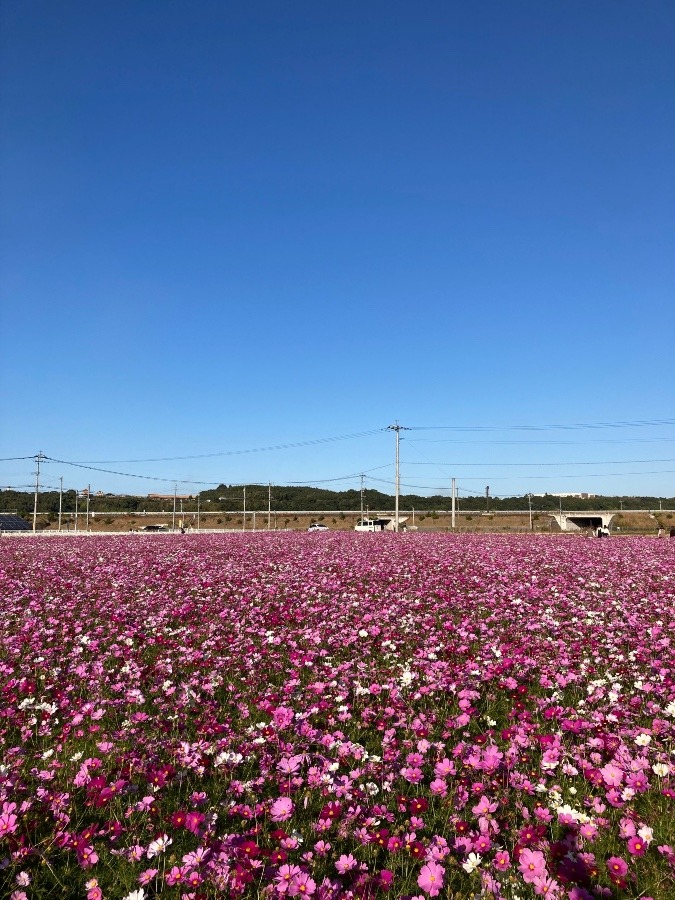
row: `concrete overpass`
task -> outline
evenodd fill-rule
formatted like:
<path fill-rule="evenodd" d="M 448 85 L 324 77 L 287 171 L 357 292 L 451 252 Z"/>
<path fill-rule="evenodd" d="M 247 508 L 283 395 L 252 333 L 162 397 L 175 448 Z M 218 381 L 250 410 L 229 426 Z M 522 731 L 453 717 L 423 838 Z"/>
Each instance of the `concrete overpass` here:
<path fill-rule="evenodd" d="M 609 528 L 611 521 L 617 512 L 606 512 L 584 511 L 582 512 L 567 512 L 551 514 L 563 532 L 574 532 L 588 529 Z"/>

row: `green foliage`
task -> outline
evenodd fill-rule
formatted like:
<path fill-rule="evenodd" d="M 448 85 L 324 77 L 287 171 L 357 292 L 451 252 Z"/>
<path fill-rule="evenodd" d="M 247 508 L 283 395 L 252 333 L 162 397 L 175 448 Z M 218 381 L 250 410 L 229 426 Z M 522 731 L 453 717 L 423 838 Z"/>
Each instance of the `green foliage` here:
<path fill-rule="evenodd" d="M 310 513 L 328 511 L 353 512 L 360 509 L 361 501 L 360 490 L 351 490 L 335 492 L 324 488 L 287 486 L 273 486 L 271 490 L 271 510 Z M 602 496 L 587 498 L 559 498 L 549 494 L 532 498 L 532 512 L 583 511 L 625 510 L 659 510 L 660 503 L 667 510 L 675 508 L 675 498 Z M 172 507 L 172 499 L 151 500 L 147 497 L 106 494 L 101 496 L 93 495 L 90 500 L 90 512 L 101 513 L 124 512 L 145 512 L 149 514 L 165 512 Z M 243 486 L 229 486 L 221 484 L 216 489 L 200 492 L 201 509 L 205 512 L 241 513 L 243 503 Z M 420 496 L 415 494 L 403 494 L 400 498 L 400 509 L 425 511 L 434 517 L 441 511 L 449 511 L 451 503 L 449 495 Z M 0 490 L 0 511 L 14 511 L 23 516 L 32 517 L 34 494 L 30 491 Z M 246 484 L 246 511 L 267 512 L 269 501 L 268 485 Z M 528 511 L 528 495 L 518 497 L 490 498 L 490 512 Z M 393 497 L 376 490 L 366 489 L 363 497 L 364 507 L 382 512 L 393 508 Z M 59 491 L 40 492 L 38 512 L 58 515 Z M 486 505 L 484 495 L 461 497 L 459 510 L 482 511 Z M 75 490 L 67 490 L 62 494 L 62 512 L 67 515 L 75 511 Z M 198 500 L 183 500 L 183 514 L 196 514 Z M 83 510 L 85 501 L 80 497 L 78 509 Z M 671 520 L 674 514 L 663 512 Z"/>

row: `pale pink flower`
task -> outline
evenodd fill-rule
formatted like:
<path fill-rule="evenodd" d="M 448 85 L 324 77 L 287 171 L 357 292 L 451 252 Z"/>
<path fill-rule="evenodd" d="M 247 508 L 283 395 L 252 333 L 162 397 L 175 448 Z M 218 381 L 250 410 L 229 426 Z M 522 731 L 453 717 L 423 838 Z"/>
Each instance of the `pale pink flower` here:
<path fill-rule="evenodd" d="M 546 872 L 545 860 L 544 856 L 540 851 L 532 850 L 529 848 L 525 848 L 521 851 L 518 864 L 524 880 L 529 883 L 533 883 L 538 878 L 542 877 Z"/>
<path fill-rule="evenodd" d="M 336 868 L 341 875 L 345 874 L 357 865 L 357 859 L 351 854 L 348 855 L 342 854 L 335 864 Z"/>
<path fill-rule="evenodd" d="M 288 820 L 293 815 L 294 807 L 292 800 L 288 797 L 280 797 L 273 802 L 270 809 L 270 817 L 273 822 L 282 822 Z"/>

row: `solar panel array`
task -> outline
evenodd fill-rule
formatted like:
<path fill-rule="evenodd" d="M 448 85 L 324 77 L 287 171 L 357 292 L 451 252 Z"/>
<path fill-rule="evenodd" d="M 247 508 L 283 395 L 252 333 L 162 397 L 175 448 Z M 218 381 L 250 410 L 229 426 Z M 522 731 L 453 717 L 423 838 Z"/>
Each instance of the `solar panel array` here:
<path fill-rule="evenodd" d="M 30 530 L 30 525 L 21 517 L 14 514 L 0 513 L 0 531 L 25 531 Z"/>

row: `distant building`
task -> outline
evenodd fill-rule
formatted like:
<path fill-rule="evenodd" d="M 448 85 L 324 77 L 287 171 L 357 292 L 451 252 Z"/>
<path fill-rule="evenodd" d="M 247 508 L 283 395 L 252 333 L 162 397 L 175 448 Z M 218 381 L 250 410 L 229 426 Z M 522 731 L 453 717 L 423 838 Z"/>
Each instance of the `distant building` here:
<path fill-rule="evenodd" d="M 195 499 L 194 495 L 182 495 L 176 494 L 170 493 L 172 494 L 148 494 L 146 499 L 153 501 L 173 501 L 174 499 L 181 500 L 191 500 Z"/>
<path fill-rule="evenodd" d="M 550 496 L 558 498 L 566 498 L 589 499 L 597 497 L 598 495 L 586 492 L 562 492 L 564 493 L 533 494 L 532 497 L 539 497 Z"/>

